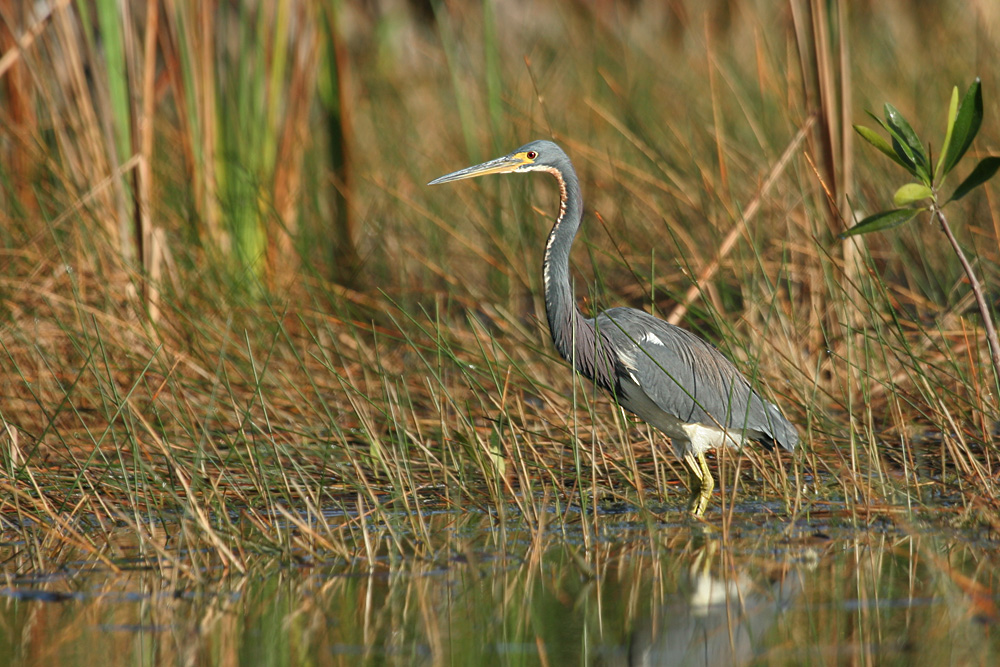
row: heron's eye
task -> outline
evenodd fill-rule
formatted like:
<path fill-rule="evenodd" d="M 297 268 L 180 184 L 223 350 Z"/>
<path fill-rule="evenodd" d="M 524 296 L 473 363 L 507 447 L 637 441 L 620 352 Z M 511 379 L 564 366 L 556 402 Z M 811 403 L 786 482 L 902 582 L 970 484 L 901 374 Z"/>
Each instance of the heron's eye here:
<path fill-rule="evenodd" d="M 538 154 L 536 151 L 530 151 L 526 153 L 526 157 L 531 160 L 533 160 L 537 158 Z"/>

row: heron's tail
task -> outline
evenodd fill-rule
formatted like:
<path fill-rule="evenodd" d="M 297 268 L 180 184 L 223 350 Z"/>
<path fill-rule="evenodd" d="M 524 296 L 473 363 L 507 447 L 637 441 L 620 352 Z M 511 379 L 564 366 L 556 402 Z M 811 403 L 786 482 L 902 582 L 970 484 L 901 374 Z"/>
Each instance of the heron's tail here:
<path fill-rule="evenodd" d="M 765 403 L 768 423 L 769 434 L 772 440 L 788 451 L 793 451 L 798 443 L 799 439 L 799 435 L 795 428 L 783 415 L 777 406 L 771 403 Z"/>

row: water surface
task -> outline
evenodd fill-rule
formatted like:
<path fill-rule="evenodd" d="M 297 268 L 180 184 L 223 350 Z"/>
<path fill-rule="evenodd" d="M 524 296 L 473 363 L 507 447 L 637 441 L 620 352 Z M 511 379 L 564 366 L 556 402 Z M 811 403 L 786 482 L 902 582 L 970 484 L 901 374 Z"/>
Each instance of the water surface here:
<path fill-rule="evenodd" d="M 747 506 L 747 519 L 722 533 L 719 520 L 706 524 L 628 511 L 601 515 L 585 529 L 529 529 L 515 518 L 503 522 L 479 512 L 429 512 L 425 518 L 428 533 L 420 538 L 374 524 L 368 527 L 369 543 L 358 557 L 304 555 L 294 563 L 262 560 L 247 574 L 207 567 L 196 579 L 137 554 L 126 539 L 113 562 L 121 571 L 83 560 L 25 579 L 9 573 L 0 590 L 0 663 L 14 665 L 297 665 L 460 665 L 997 664 L 996 543 L 988 536 L 918 523 L 903 528 L 885 519 L 858 527 L 830 516 L 793 522 Z M 169 551 L 171 526 L 161 531 Z M 16 543 L 1 547 L 9 555 L 17 551 Z"/>

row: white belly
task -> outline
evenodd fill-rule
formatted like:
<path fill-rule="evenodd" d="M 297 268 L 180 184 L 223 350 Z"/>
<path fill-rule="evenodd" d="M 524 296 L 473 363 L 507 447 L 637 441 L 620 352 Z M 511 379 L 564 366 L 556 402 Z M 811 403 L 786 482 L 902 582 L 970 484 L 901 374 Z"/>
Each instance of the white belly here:
<path fill-rule="evenodd" d="M 630 389 L 620 402 L 623 407 L 636 414 L 671 438 L 675 455 L 680 459 L 687 454 L 697 455 L 724 445 L 739 449 L 744 441 L 743 434 L 732 430 L 724 430 L 718 426 L 684 422 L 660 409 L 640 388 Z"/>

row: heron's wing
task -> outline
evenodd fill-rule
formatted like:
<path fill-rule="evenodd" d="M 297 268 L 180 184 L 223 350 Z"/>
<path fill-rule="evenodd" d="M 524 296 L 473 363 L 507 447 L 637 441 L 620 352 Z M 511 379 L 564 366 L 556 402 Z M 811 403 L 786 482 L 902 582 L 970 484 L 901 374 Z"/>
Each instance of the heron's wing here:
<path fill-rule="evenodd" d="M 746 431 L 749 437 L 775 441 L 788 449 L 793 448 L 798 438 L 794 428 L 781 414 L 777 407 L 763 400 L 733 364 L 715 348 L 698 336 L 641 311 L 629 308 L 614 308 L 599 315 L 596 322 L 601 333 L 610 339 L 629 376 L 659 408 L 684 422 L 724 427 L 736 431 Z"/>

